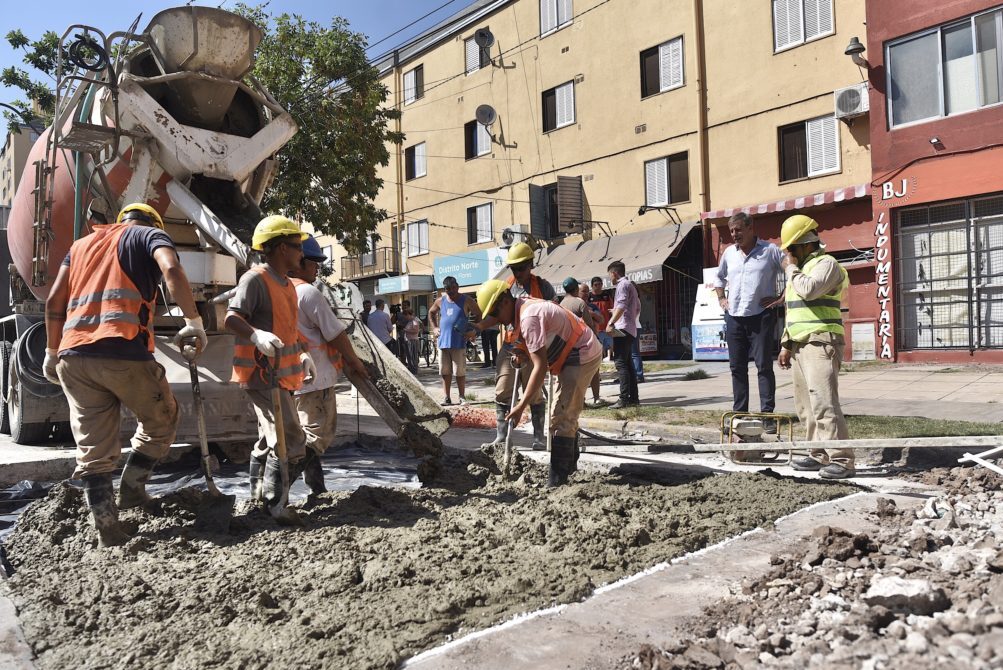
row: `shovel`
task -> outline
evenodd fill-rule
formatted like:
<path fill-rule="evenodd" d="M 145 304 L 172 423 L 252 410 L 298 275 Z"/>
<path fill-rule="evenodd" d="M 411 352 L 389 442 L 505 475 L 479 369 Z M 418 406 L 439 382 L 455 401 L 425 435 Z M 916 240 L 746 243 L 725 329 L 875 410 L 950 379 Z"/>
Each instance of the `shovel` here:
<path fill-rule="evenodd" d="M 513 448 L 512 441 L 513 428 L 514 428 L 513 422 L 510 418 L 507 422 L 503 466 L 503 474 L 507 479 L 510 474 L 511 461 Z M 519 386 L 519 378 L 520 368 L 515 367 L 513 389 L 510 404 L 510 414 L 517 402 Z"/>
<path fill-rule="evenodd" d="M 279 386 L 277 372 L 280 358 L 276 355 L 270 367 L 270 374 L 271 396 L 276 434 L 276 441 L 275 456 L 279 462 L 281 475 L 282 491 L 279 501 L 274 505 L 268 507 L 270 515 L 283 525 L 303 525 L 303 521 L 296 512 L 287 507 L 290 482 L 286 440 L 282 402 L 282 390 Z"/>
<path fill-rule="evenodd" d="M 229 531 L 235 503 L 235 496 L 222 494 L 214 482 L 205 421 L 203 400 L 200 388 L 197 366 L 195 360 L 198 352 L 193 344 L 185 344 L 182 349 L 182 354 L 188 363 L 199 432 L 201 455 L 201 462 L 210 499 L 207 503 L 201 504 L 196 514 L 195 529 L 218 533 L 225 533 Z"/>

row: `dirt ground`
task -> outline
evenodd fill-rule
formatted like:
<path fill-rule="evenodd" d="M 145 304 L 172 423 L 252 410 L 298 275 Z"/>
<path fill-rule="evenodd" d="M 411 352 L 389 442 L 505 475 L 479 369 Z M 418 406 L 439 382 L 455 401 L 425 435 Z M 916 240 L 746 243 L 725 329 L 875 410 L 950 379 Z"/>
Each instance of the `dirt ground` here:
<path fill-rule="evenodd" d="M 326 494 L 303 504 L 306 529 L 284 529 L 244 504 L 227 535 L 211 535 L 192 531 L 193 510 L 202 494 L 187 488 L 145 509 L 123 512 L 123 518 L 139 523 L 139 535 L 124 547 L 99 550 L 79 490 L 62 483 L 25 512 L 5 547 L 16 573 L 6 584 L 40 668 L 388 668 L 457 634 L 490 626 L 523 612 L 583 598 L 598 586 L 788 514 L 808 504 L 851 493 L 851 486 L 781 479 L 771 473 L 715 475 L 705 472 L 651 480 L 623 474 L 577 473 L 568 487 L 545 489 L 546 469 L 518 458 L 515 482 L 498 476 L 498 453 L 475 453 L 469 460 L 447 455 L 437 485 L 419 489 L 363 487 L 351 493 Z"/>
<path fill-rule="evenodd" d="M 986 669 L 1003 667 L 1003 495 L 999 489 L 1002 478 L 987 469 L 969 467 L 933 470 L 914 477 L 945 489 L 945 495 L 930 499 L 920 513 L 902 513 L 890 499 L 879 499 L 874 513 L 881 529 L 872 536 L 850 534 L 838 528 L 818 526 L 796 554 L 771 557 L 774 569 L 762 579 L 738 585 L 734 593 L 711 607 L 690 627 L 689 634 L 658 647 L 647 646 L 622 661 L 619 667 L 640 670 L 671 670 L 717 668 L 901 668 Z"/>

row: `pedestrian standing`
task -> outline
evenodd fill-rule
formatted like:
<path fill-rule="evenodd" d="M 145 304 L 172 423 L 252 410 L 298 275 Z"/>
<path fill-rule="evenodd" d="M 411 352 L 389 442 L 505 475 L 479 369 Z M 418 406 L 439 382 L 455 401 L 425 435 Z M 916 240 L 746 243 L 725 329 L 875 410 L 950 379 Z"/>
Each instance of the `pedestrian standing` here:
<path fill-rule="evenodd" d="M 497 362 L 499 330 L 493 327 L 481 330 L 482 349 L 484 353 L 484 361 L 480 367 L 487 368 L 495 366 Z"/>
<path fill-rule="evenodd" d="M 368 328 L 371 330 L 380 342 L 392 350 L 392 339 L 393 327 L 390 315 L 386 312 L 385 308 L 386 302 L 382 299 L 375 300 L 375 309 L 369 316 L 367 323 Z"/>
<path fill-rule="evenodd" d="M 298 267 L 289 272 L 289 276 L 296 291 L 298 311 L 297 324 L 299 332 L 316 367 L 316 372 L 312 381 L 307 381 L 293 394 L 297 412 L 306 438 L 306 451 L 301 467 L 304 481 L 312 496 L 327 492 L 321 458 L 334 441 L 337 429 L 337 407 L 335 386 L 338 380 L 338 371 L 347 367 L 356 377 L 369 377 L 368 372 L 354 350 L 346 332 L 346 325 L 336 317 L 330 304 L 314 284 L 317 278 L 320 266 L 328 260 L 314 237 L 308 235 L 303 242 L 303 256 Z"/>
<path fill-rule="evenodd" d="M 615 261 L 608 266 L 609 277 L 614 286 L 614 294 L 613 309 L 606 327 L 606 332 L 613 336 L 613 345 L 614 359 L 620 383 L 620 399 L 612 408 L 619 409 L 639 405 L 638 383 L 635 369 L 631 360 L 634 341 L 637 333 L 637 321 L 640 311 L 640 302 L 636 286 L 625 275 L 625 264 L 620 261 Z"/>
<path fill-rule="evenodd" d="M 848 429 L 838 398 L 838 376 L 845 345 L 845 334 L 841 312 L 841 300 L 849 283 L 846 270 L 831 256 L 825 253 L 817 233 L 818 223 L 805 215 L 793 215 L 781 225 L 781 248 L 786 250 L 783 265 L 787 281 L 785 297 L 786 311 L 786 326 L 781 339 L 782 348 L 777 362 L 783 368 L 793 368 L 795 410 L 806 429 L 806 441 L 849 439 Z M 820 471 L 820 476 L 827 479 L 842 479 L 855 476 L 855 462 L 853 449 L 811 449 L 808 457 L 793 461 L 794 470 Z"/>
<path fill-rule="evenodd" d="M 741 211 L 729 218 L 728 225 L 734 244 L 728 247 L 722 255 L 714 285 L 725 320 L 725 337 L 727 343 L 733 390 L 733 411 L 748 412 L 750 403 L 749 362 L 754 361 L 757 368 L 761 412 L 772 413 L 775 409 L 776 383 L 773 362 L 776 340 L 777 315 L 774 307 L 779 301 L 777 293 L 782 272 L 781 266 L 783 254 L 777 246 L 757 237 L 752 217 Z M 776 434 L 777 427 L 774 419 L 766 419 L 763 423 L 767 433 Z"/>
<path fill-rule="evenodd" d="M 306 455 L 306 435 L 301 425 L 292 394 L 316 376 L 316 368 L 298 331 L 298 296 L 288 273 L 298 267 L 303 254 L 302 242 L 306 237 L 297 223 L 281 215 L 271 215 L 258 222 L 252 237 L 252 249 L 261 253 L 266 263 L 251 268 L 241 277 L 225 317 L 225 328 L 236 335 L 232 381 L 239 383 L 253 405 L 258 424 L 259 439 L 252 450 L 249 471 L 251 500 L 265 504 L 267 511 L 280 523 L 294 526 L 302 523 L 297 514 L 288 507 L 288 485 L 294 480 Z M 279 430 L 284 432 L 287 464 L 283 464 L 276 451 Z M 278 426 L 271 390 L 278 388 L 283 422 Z M 283 482 L 282 470 L 287 467 L 290 474 L 287 482 Z"/>
<path fill-rule="evenodd" d="M 587 284 L 583 283 L 579 285 L 579 296 L 585 303 L 591 313 L 593 325 L 593 329 L 598 338 L 601 332 L 605 336 L 605 323 L 602 318 L 600 309 L 590 301 L 591 293 L 590 288 Z M 605 403 L 600 396 L 600 372 L 598 368 L 590 383 L 593 399 L 593 406 L 597 407 L 601 406 Z"/>
<path fill-rule="evenodd" d="M 553 401 L 550 431 L 552 436 L 548 485 L 552 487 L 563 485 L 577 468 L 579 453 L 577 442 L 578 423 L 588 385 L 601 362 L 601 346 L 591 329 L 579 318 L 550 301 L 527 297 L 513 298 L 505 282 L 491 279 L 480 287 L 477 294 L 478 304 L 482 312 L 511 327 L 515 335 L 513 342 L 515 365 L 520 366 L 528 381 L 526 392 L 504 419 L 516 425 L 536 394 L 541 391 L 548 370 L 558 381 Z"/>
<path fill-rule="evenodd" d="M 598 276 L 592 278 L 590 282 L 591 291 L 589 295 L 589 302 L 599 309 L 602 319 L 602 325 L 599 330 L 599 339 L 603 347 L 603 354 L 604 358 L 608 356 L 612 350 L 613 342 L 612 338 L 606 331 L 606 326 L 609 322 L 609 318 L 612 312 L 613 306 L 613 300 L 609 293 L 603 289 L 604 281 Z"/>
<path fill-rule="evenodd" d="M 131 537 L 119 520 L 118 510 L 139 506 L 151 499 L 144 488 L 157 462 L 167 454 L 175 436 L 179 416 L 177 403 L 170 389 L 164 368 L 154 358 L 153 316 L 156 312 L 157 286 L 163 277 L 186 322 L 174 340 L 177 346 L 190 337 L 196 339 L 196 355 L 204 349 L 208 340 L 194 301 L 189 282 L 158 211 L 144 203 L 133 203 L 123 208 L 114 224 L 92 226 L 95 231 L 73 243 L 59 270 L 46 301 L 45 321 L 47 344 L 42 370 L 51 383 L 62 386 L 70 408 L 70 426 L 77 446 L 75 479 L 82 479 L 86 501 L 102 547 L 121 545 Z M 115 504 L 112 476 L 121 455 L 120 434 L 122 405 L 133 412 L 138 420 L 131 451 L 121 478 L 119 506 Z"/>
<path fill-rule="evenodd" d="M 451 397 L 451 380 L 455 374 L 458 393 L 458 404 L 465 405 L 466 338 L 470 325 L 470 317 L 479 318 L 480 314 L 476 307 L 475 301 L 460 293 L 458 283 L 454 277 L 448 276 L 443 281 L 445 293 L 436 299 L 429 311 L 429 318 L 434 330 L 440 352 L 439 361 L 439 370 L 443 385 L 444 399 L 442 404 L 447 406 L 453 404 Z"/>
<path fill-rule="evenodd" d="M 405 340 L 407 356 L 407 363 L 409 370 L 417 376 L 418 368 L 419 342 L 422 329 L 422 324 L 409 307 L 404 313 L 406 318 L 403 328 Z"/>
<path fill-rule="evenodd" d="M 359 313 L 359 317 L 363 324 L 368 326 L 368 317 L 372 310 L 372 301 L 367 299 L 363 301 L 363 309 Z"/>

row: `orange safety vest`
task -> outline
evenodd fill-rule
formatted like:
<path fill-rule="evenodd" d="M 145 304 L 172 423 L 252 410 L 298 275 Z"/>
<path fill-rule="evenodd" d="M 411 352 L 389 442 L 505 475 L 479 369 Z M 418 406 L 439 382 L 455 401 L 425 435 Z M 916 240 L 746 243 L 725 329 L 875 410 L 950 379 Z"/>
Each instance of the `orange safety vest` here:
<path fill-rule="evenodd" d="M 537 299 L 543 299 L 542 289 L 537 276 L 531 273 L 529 292 L 530 297 Z M 515 342 L 517 338 L 513 329 L 503 329 L 502 332 L 504 344 L 511 344 Z M 515 283 L 515 276 L 510 276 L 507 280 L 507 284 L 510 290 Z"/>
<path fill-rule="evenodd" d="M 295 289 L 291 282 L 283 286 L 269 273 L 266 265 L 258 265 L 247 271 L 256 275 L 254 279 L 262 281 L 267 290 L 271 303 L 273 331 L 285 344 L 278 352 L 278 363 L 275 372 L 279 387 L 293 392 L 302 387 L 303 371 L 299 355 L 305 348 L 301 345 L 297 321 L 298 303 Z M 235 343 L 232 380 L 246 387 L 255 377 L 270 387 L 272 368 L 275 364 L 274 358 L 266 358 L 250 340 L 237 335 Z"/>
<path fill-rule="evenodd" d="M 112 338 L 134 339 L 142 333 L 146 334 L 148 352 L 154 352 L 152 325 L 156 295 L 149 301 L 144 300 L 137 287 L 122 267 L 118 253 L 119 240 L 130 224 L 94 225 L 94 232 L 74 242 L 70 251 L 68 318 L 64 325 L 59 349 L 64 350 L 95 343 L 103 339 Z"/>
<path fill-rule="evenodd" d="M 561 350 L 553 358 L 548 348 L 548 357 L 549 369 L 552 374 L 559 374 L 562 370 L 567 359 L 575 347 L 579 339 L 586 329 L 585 323 L 578 317 L 567 310 L 559 308 L 571 324 L 571 334 Z M 528 348 L 521 339 L 519 315 L 516 315 L 513 331 L 515 338 L 515 346 L 528 354 Z M 523 298 L 527 302 L 536 301 L 538 298 Z"/>
<path fill-rule="evenodd" d="M 326 354 L 336 370 L 341 371 L 343 367 L 343 362 L 341 353 L 334 347 L 333 342 L 326 342 L 320 345 L 315 345 L 308 342 L 307 345 L 308 351 L 313 355 L 314 350 L 323 350 Z M 295 288 L 301 285 L 309 284 L 306 281 L 298 278 L 289 278 Z"/>

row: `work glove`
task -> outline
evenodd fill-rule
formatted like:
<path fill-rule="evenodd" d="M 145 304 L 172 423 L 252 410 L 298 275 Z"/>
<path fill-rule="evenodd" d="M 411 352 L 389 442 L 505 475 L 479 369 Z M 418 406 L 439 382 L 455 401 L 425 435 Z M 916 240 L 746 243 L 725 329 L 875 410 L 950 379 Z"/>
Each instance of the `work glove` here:
<path fill-rule="evenodd" d="M 268 357 L 274 357 L 279 349 L 285 346 L 281 339 L 273 333 L 264 330 L 254 329 L 250 339 L 260 352 Z"/>
<path fill-rule="evenodd" d="M 201 317 L 190 319 L 184 317 L 185 325 L 177 334 L 174 339 L 174 344 L 180 348 L 184 341 L 193 338 L 197 339 L 198 343 L 196 347 L 197 352 L 200 353 L 205 349 L 208 343 L 207 335 Z"/>
<path fill-rule="evenodd" d="M 53 384 L 60 385 L 60 381 L 57 374 L 56 369 L 59 360 L 57 350 L 47 348 L 45 351 L 45 355 L 43 363 L 43 370 L 45 378 Z"/>
<path fill-rule="evenodd" d="M 310 384 L 316 376 L 317 372 L 316 366 L 311 356 L 306 351 L 300 354 L 300 362 L 302 366 L 304 375 L 303 382 L 306 384 Z"/>

